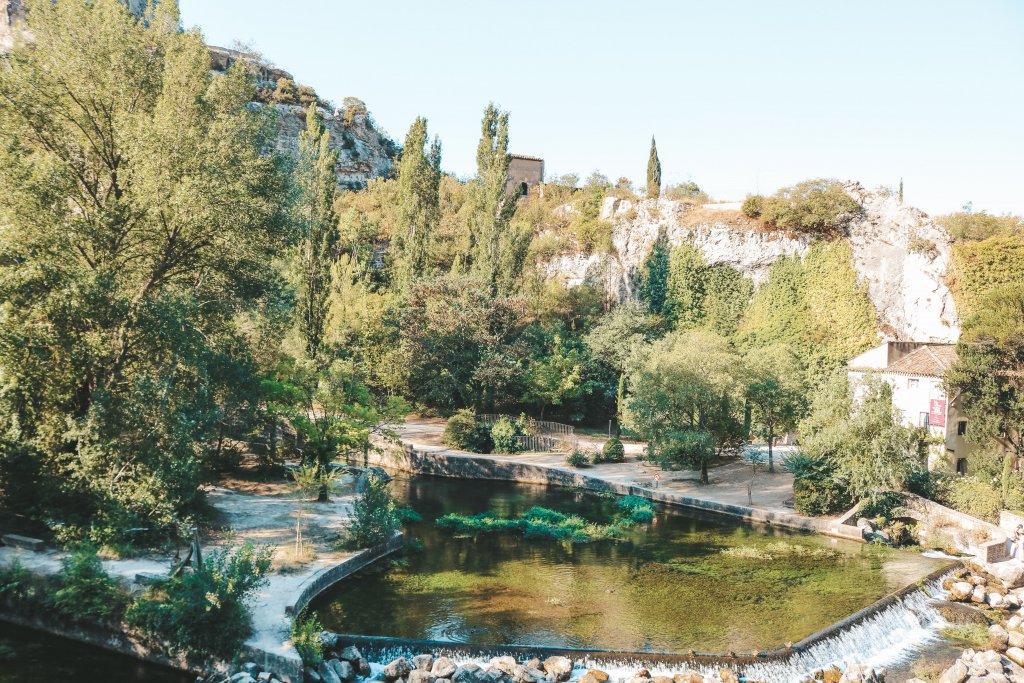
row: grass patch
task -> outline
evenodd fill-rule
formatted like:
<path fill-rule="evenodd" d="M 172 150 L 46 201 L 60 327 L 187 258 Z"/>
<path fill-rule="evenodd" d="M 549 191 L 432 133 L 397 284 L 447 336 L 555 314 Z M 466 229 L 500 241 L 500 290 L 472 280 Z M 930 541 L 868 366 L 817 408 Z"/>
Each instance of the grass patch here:
<path fill-rule="evenodd" d="M 990 639 L 990 634 L 988 628 L 979 624 L 964 624 L 962 625 L 953 625 L 942 629 L 941 634 L 948 639 L 959 641 L 971 647 L 978 648 L 985 647 Z"/>
<path fill-rule="evenodd" d="M 766 544 L 762 549 L 750 546 L 739 546 L 722 550 L 721 554 L 727 557 L 738 559 L 748 559 L 770 561 L 787 558 L 834 559 L 841 555 L 838 551 L 825 548 L 817 548 L 781 541 Z"/>

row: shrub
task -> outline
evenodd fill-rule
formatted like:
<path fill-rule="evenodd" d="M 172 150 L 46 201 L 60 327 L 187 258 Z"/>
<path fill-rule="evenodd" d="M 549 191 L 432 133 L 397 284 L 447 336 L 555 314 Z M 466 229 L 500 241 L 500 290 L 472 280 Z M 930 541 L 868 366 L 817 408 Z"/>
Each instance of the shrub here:
<path fill-rule="evenodd" d="M 586 453 L 578 449 L 573 449 L 566 457 L 566 464 L 572 467 L 577 468 L 585 467 L 590 463 L 590 459 Z"/>
<path fill-rule="evenodd" d="M 266 546 L 257 547 L 248 542 L 233 552 L 223 551 L 210 553 L 201 568 L 164 579 L 153 586 L 128 609 L 127 622 L 155 644 L 165 643 L 171 653 L 183 652 L 195 655 L 231 659 L 238 651 L 251 630 L 251 617 L 249 602 L 256 591 L 266 583 L 273 550 Z"/>
<path fill-rule="evenodd" d="M 323 661 L 323 641 L 321 635 L 323 628 L 315 614 L 307 617 L 300 616 L 293 621 L 291 633 L 291 642 L 300 656 L 305 666 L 314 668 Z"/>
<path fill-rule="evenodd" d="M 840 182 L 829 179 L 817 179 L 802 182 L 790 187 L 782 188 L 772 196 L 764 199 L 760 213 L 761 219 L 770 227 L 797 232 L 832 234 L 842 232 L 862 207 L 847 194 Z"/>
<path fill-rule="evenodd" d="M 475 413 L 472 409 L 463 409 L 458 411 L 448 420 L 443 437 L 444 443 L 453 448 L 478 453 L 490 453 L 493 447 L 493 441 L 491 435 L 491 428 L 487 425 L 482 424 L 477 421 Z"/>
<path fill-rule="evenodd" d="M 698 203 L 706 203 L 710 198 L 707 193 L 702 190 L 697 183 L 690 181 L 667 187 L 664 192 L 665 196 L 670 199 Z"/>
<path fill-rule="evenodd" d="M 0 568 L 0 599 L 13 605 L 22 611 L 29 611 L 35 607 L 42 607 L 47 593 L 45 583 L 42 579 L 35 576 L 15 558 L 11 564 Z"/>
<path fill-rule="evenodd" d="M 79 623 L 112 622 L 120 619 L 127 603 L 128 596 L 119 584 L 107 574 L 94 546 L 82 545 L 62 561 L 62 569 L 53 579 L 55 589 L 49 595 L 48 604 L 58 614 L 68 620 Z"/>
<path fill-rule="evenodd" d="M 933 257 L 938 255 L 938 248 L 934 241 L 917 236 L 911 239 L 908 244 L 908 251 L 914 253 L 919 253 L 923 255 Z"/>
<path fill-rule="evenodd" d="M 514 453 L 522 450 L 516 437 L 527 435 L 527 421 L 524 415 L 515 420 L 502 415 L 492 426 L 490 430 L 490 436 L 493 443 L 493 453 Z"/>
<path fill-rule="evenodd" d="M 601 462 L 620 463 L 625 461 L 625 453 L 624 446 L 620 439 L 612 437 L 606 441 L 601 450 Z M 595 462 L 597 462 L 597 458 L 595 455 Z"/>
<path fill-rule="evenodd" d="M 747 195 L 741 207 L 741 212 L 745 215 L 751 218 L 757 218 L 761 216 L 766 198 L 762 195 Z"/>
<path fill-rule="evenodd" d="M 848 508 L 853 504 L 849 494 L 842 486 L 833 480 L 829 479 L 816 480 L 812 479 L 795 479 L 793 486 L 795 510 L 801 514 L 811 516 L 819 516 L 833 514 Z"/>
<path fill-rule="evenodd" d="M 357 497 L 354 504 L 354 517 L 350 531 L 352 544 L 357 547 L 367 547 L 379 544 L 390 539 L 401 524 L 400 508 L 390 492 L 387 480 L 382 477 L 370 475 L 367 479 L 367 486 Z"/>
<path fill-rule="evenodd" d="M 961 512 L 992 522 L 997 522 L 1002 505 L 1002 497 L 1000 489 L 995 485 L 972 476 L 951 476 L 943 479 L 937 487 L 936 496 L 937 501 Z"/>

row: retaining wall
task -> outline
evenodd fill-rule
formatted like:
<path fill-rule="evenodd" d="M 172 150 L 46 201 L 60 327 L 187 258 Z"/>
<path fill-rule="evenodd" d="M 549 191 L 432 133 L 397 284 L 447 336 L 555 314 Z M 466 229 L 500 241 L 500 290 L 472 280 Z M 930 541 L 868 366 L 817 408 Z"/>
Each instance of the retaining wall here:
<path fill-rule="evenodd" d="M 511 481 L 550 485 L 601 492 L 640 496 L 656 502 L 714 513 L 763 524 L 816 532 L 835 537 L 863 542 L 863 536 L 860 528 L 834 520 L 804 517 L 799 515 L 706 500 L 668 491 L 609 481 L 581 470 L 547 466 L 448 451 L 431 452 L 408 445 L 387 444 L 369 455 L 370 463 L 411 473 L 458 478 Z"/>

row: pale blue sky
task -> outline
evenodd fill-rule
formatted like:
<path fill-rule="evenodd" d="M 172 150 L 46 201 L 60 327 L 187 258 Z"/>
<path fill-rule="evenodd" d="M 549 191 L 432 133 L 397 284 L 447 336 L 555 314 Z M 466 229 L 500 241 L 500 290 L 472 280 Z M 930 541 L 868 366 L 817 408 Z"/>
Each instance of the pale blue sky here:
<path fill-rule="evenodd" d="M 377 121 L 400 143 L 415 116 L 424 115 L 443 142 L 443 168 L 462 176 L 473 174 L 480 115 L 489 100 L 511 112 L 511 151 L 544 157 L 548 172 L 644 179 L 650 135 L 656 135 L 667 184 L 692 179 L 717 199 L 741 199 L 747 192 L 769 192 L 802 179 L 824 176 L 895 186 L 903 176 L 907 201 L 935 214 L 957 209 L 966 202 L 991 212 L 1024 212 L 1024 5 L 1021 0 L 707 0 L 702 2 L 573 0 L 449 1 L 180 0 L 184 25 L 199 26 L 210 44 L 247 43 L 332 101 L 352 94 L 365 100 Z"/>

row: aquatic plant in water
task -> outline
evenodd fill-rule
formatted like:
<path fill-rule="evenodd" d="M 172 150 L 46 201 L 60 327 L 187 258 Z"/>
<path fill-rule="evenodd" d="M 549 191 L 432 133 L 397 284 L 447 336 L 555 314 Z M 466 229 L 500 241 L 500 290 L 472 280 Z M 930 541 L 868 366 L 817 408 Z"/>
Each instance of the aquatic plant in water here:
<path fill-rule="evenodd" d="M 654 516 L 653 504 L 648 500 L 634 496 L 627 496 L 616 502 L 619 512 L 608 525 L 589 521 L 578 515 L 566 514 L 546 508 L 535 506 L 518 518 L 505 518 L 489 513 L 466 515 L 452 513 L 436 519 L 436 525 L 440 528 L 463 534 L 494 533 L 507 532 L 520 533 L 527 538 L 546 538 L 574 543 L 585 543 L 597 540 L 620 538 L 631 527 L 652 521 Z"/>

